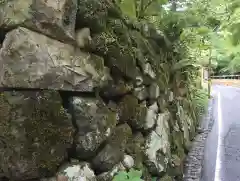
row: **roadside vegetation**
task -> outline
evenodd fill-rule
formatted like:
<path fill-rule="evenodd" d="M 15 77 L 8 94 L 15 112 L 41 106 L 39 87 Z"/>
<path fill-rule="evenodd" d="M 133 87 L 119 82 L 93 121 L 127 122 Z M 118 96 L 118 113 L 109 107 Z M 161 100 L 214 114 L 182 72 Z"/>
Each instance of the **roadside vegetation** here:
<path fill-rule="evenodd" d="M 237 21 L 237 15 L 232 15 L 232 29 L 226 24 L 229 20 L 226 15 L 225 9 L 225 4 L 221 5 L 222 2 L 215 0 L 198 0 L 194 1 L 182 0 L 173 0 L 169 1 L 165 0 L 117 0 L 117 4 L 126 16 L 132 20 L 144 24 L 145 22 L 150 23 L 164 35 L 165 40 L 176 53 L 170 61 L 161 63 L 163 78 L 160 80 L 162 85 L 168 87 L 175 84 L 178 85 L 175 89 L 182 97 L 183 93 L 187 99 L 185 100 L 192 118 L 199 122 L 199 121 L 205 112 L 208 102 L 208 92 L 202 88 L 201 81 L 201 75 L 200 71 L 202 67 L 206 67 L 217 72 L 228 71 L 232 71 L 238 68 L 236 61 L 229 61 L 229 56 L 238 55 L 237 50 L 238 43 L 230 42 L 236 39 L 230 36 L 237 36 L 237 34 L 232 35 L 228 32 L 235 32 L 234 27 L 237 25 L 233 23 L 235 16 L 235 21 Z M 121 181 L 125 180 L 134 181 L 141 181 L 141 171 L 132 170 L 129 172 L 120 172 L 115 176 L 114 181 Z M 226 47 L 225 48 L 226 41 L 229 45 L 228 53 L 225 51 Z M 235 51 L 230 53 L 233 49 L 229 46 L 235 46 Z M 156 180 L 156 178 L 151 179 Z"/>

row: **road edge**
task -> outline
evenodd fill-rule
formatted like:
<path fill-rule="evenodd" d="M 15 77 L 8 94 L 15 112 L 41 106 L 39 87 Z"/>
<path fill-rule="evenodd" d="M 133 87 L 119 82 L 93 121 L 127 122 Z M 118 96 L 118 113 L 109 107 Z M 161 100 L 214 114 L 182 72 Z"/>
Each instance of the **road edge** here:
<path fill-rule="evenodd" d="M 206 114 L 203 118 L 199 127 L 198 130 L 200 130 L 198 136 L 197 134 L 192 144 L 192 146 L 185 160 L 184 165 L 184 175 L 183 180 L 186 181 L 200 181 L 201 179 L 202 172 L 203 168 L 204 152 L 205 148 L 205 142 L 209 132 L 210 132 L 213 126 L 214 121 L 213 118 L 213 106 L 214 98 L 213 98 L 209 100 L 207 113 Z"/>

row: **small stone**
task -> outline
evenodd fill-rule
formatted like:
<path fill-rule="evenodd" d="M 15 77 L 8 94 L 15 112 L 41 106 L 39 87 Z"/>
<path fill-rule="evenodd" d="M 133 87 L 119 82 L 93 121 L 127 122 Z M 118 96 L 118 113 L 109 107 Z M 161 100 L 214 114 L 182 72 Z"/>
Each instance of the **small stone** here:
<path fill-rule="evenodd" d="M 124 155 L 123 164 L 125 168 L 129 169 L 133 167 L 134 165 L 134 160 L 132 156 L 128 155 Z"/>
<path fill-rule="evenodd" d="M 152 68 L 151 64 L 149 63 L 147 63 L 145 64 L 144 73 L 148 75 L 153 79 L 157 78 L 156 77 L 156 75 Z"/>

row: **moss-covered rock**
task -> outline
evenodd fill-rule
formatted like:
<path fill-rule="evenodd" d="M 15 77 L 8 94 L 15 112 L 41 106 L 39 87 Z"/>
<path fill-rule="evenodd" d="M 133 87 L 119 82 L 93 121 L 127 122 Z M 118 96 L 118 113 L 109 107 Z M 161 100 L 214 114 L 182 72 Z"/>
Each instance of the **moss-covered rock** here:
<path fill-rule="evenodd" d="M 86 159 L 93 156 L 96 152 L 98 148 L 104 140 L 105 140 L 109 137 L 117 123 L 116 117 L 116 113 L 108 109 L 102 101 L 91 98 L 81 97 L 73 97 L 73 102 L 72 102 L 74 117 L 77 127 L 77 133 L 75 137 L 76 151 L 77 157 L 82 159 Z"/>
<path fill-rule="evenodd" d="M 125 148 L 126 150 L 127 141 L 132 134 L 131 128 L 126 124 L 122 124 L 122 125 L 116 127 L 113 132 L 111 136 L 108 138 L 107 143 L 104 147 L 97 155 L 93 160 L 93 165 L 95 169 L 101 171 L 101 172 L 105 172 L 111 169 L 118 163 L 123 159 Z"/>
<path fill-rule="evenodd" d="M 120 171 L 124 171 L 126 170 L 122 163 L 119 163 L 115 165 L 110 171 L 106 172 L 104 172 L 98 175 L 97 177 L 97 181 L 112 181 L 114 176 Z"/>
<path fill-rule="evenodd" d="M 170 146 L 170 128 L 168 123 L 169 119 L 169 111 L 158 115 L 157 125 L 156 127 L 147 137 L 145 145 L 146 150 L 145 151 L 145 157 L 146 157 L 144 161 L 148 168 L 150 173 L 154 174 L 155 175 L 160 175 L 164 172 L 166 172 L 168 165 L 171 153 Z"/>
<path fill-rule="evenodd" d="M 132 127 L 136 129 L 140 129 L 147 130 L 151 128 L 155 125 L 157 114 L 158 108 L 157 104 L 154 104 L 149 107 L 147 107 L 145 103 L 138 103 L 138 99 L 135 97 L 131 95 L 127 95 L 120 101 L 119 105 L 120 113 L 120 121 L 124 122 L 128 122 Z"/>
<path fill-rule="evenodd" d="M 133 136 L 129 138 L 126 149 L 126 152 L 134 158 L 134 168 L 139 169 L 141 170 L 143 167 L 144 147 L 144 142 L 145 140 L 141 132 L 139 132 L 133 135 Z"/>
<path fill-rule="evenodd" d="M 164 175 L 161 179 L 160 177 L 160 181 L 173 181 L 175 180 L 168 175 Z"/>
<path fill-rule="evenodd" d="M 168 170 L 167 172 L 169 176 L 176 177 L 182 177 L 183 173 L 183 160 L 180 159 L 177 155 L 173 154 L 171 157 Z"/>
<path fill-rule="evenodd" d="M 92 48 L 94 52 L 102 56 L 104 56 L 107 66 L 112 69 L 117 68 L 123 76 L 129 78 L 133 80 L 135 80 L 138 74 L 139 73 L 136 65 L 136 61 L 134 52 L 130 41 L 127 35 L 127 31 L 126 29 L 124 34 L 123 32 L 121 37 L 115 33 L 121 33 L 119 32 L 114 33 L 115 30 L 110 26 L 106 31 L 101 33 L 94 36 L 93 37 L 93 44 Z M 121 22 L 123 27 L 124 25 L 120 20 L 119 24 L 121 24 Z"/>
<path fill-rule="evenodd" d="M 4 68 L 0 69 L 1 77 L 0 83 L 3 87 L 24 88 L 40 88 L 60 90 L 91 92 L 96 88 L 100 88 L 108 84 L 108 80 L 111 80 L 108 68 L 104 66 L 104 59 L 93 54 L 86 53 L 81 51 L 75 47 L 68 44 L 65 44 L 53 39 L 25 28 L 20 27 L 11 31 L 7 34 L 0 52 L 0 60 L 3 65 L 4 63 Z"/>
<path fill-rule="evenodd" d="M 190 143 L 190 131 L 192 124 L 191 126 L 191 121 L 190 117 L 186 114 L 182 106 L 178 103 L 177 106 L 178 110 L 177 115 L 178 122 L 180 126 L 181 131 L 183 132 L 184 142 L 184 148 L 187 149 L 189 147 Z"/>
<path fill-rule="evenodd" d="M 113 99 L 118 98 L 131 92 L 133 88 L 133 84 L 129 82 L 126 82 L 120 79 L 113 82 L 109 82 L 109 84 L 102 88 L 101 93 L 101 95 L 107 99 Z"/>
<path fill-rule="evenodd" d="M 171 150 L 173 154 L 176 154 L 182 161 L 185 157 L 185 153 L 184 148 L 185 150 L 184 143 L 184 137 L 182 132 L 178 129 L 179 130 L 173 130 L 171 136 Z"/>
<path fill-rule="evenodd" d="M 105 30 L 107 22 L 107 20 L 109 16 L 113 12 L 119 11 L 115 5 L 114 4 L 112 0 L 78 0 L 78 8 L 76 24 L 77 28 L 90 27 L 92 33 L 97 33 Z M 118 12 L 116 13 L 121 13 L 119 12 Z"/>
<path fill-rule="evenodd" d="M 42 177 L 49 173 L 54 173 L 59 165 L 65 158 L 67 149 L 71 147 L 73 138 L 72 138 L 74 130 L 71 121 L 70 117 L 63 108 L 61 102 L 61 98 L 57 92 L 49 91 L 21 91 L 17 92 L 2 92 L 0 96 L 0 168 L 2 168 L 4 176 L 8 177 L 11 180 L 15 180 L 30 179 Z"/>
<path fill-rule="evenodd" d="M 23 1 L 19 0 L 12 0 L 10 1 L 4 1 L 0 5 L 0 15 L 1 19 L 0 24 L 0 28 L 10 29 L 15 28 L 18 26 L 22 26 L 42 33 L 57 39 L 60 41 L 69 40 L 73 40 L 75 32 L 74 33 L 76 17 L 77 9 L 77 0 L 63 0 L 59 2 L 55 0 L 27 0 Z"/>
<path fill-rule="evenodd" d="M 142 87 L 136 87 L 133 92 L 133 95 L 137 97 L 139 101 L 140 100 L 141 101 L 145 100 L 149 98 L 149 95 L 146 87 L 144 86 L 140 86 Z"/>

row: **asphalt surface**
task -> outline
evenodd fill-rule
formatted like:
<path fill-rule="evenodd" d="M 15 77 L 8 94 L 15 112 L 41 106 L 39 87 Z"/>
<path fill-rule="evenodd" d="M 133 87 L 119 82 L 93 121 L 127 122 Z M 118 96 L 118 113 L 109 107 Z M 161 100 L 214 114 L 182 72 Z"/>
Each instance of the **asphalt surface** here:
<path fill-rule="evenodd" d="M 214 98 L 213 103 L 213 114 L 214 124 L 211 131 L 208 135 L 205 145 L 204 159 L 203 164 L 203 169 L 201 181 L 240 181 L 240 88 L 238 88 L 227 86 L 221 86 L 213 86 L 212 90 L 212 94 Z"/>

